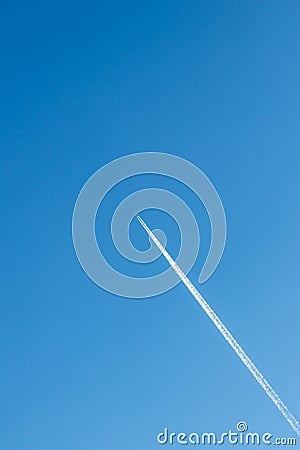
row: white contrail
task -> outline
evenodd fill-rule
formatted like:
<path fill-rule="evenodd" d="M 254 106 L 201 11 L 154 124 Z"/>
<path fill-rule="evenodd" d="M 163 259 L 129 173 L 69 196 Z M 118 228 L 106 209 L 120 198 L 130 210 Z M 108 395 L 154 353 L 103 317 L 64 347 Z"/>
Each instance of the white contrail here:
<path fill-rule="evenodd" d="M 137 218 L 152 240 L 156 245 L 179 277 L 209 317 L 229 344 L 233 349 L 247 368 L 258 382 L 297 434 L 300 435 L 300 424 L 288 409 L 284 403 L 248 356 L 227 328 L 205 300 L 166 250 L 139 215 Z"/>

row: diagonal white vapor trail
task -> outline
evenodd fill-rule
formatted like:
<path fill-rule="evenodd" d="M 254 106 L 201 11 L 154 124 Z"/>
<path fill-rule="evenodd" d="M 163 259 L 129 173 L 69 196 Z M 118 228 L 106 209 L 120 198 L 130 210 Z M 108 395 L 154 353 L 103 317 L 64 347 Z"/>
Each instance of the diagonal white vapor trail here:
<path fill-rule="evenodd" d="M 206 313 L 223 336 L 239 357 L 273 402 L 285 418 L 296 433 L 300 436 L 300 424 L 288 409 L 287 407 L 268 382 L 259 370 L 251 360 L 227 328 L 198 291 L 188 278 L 172 258 L 160 242 L 139 215 L 137 218 L 152 240 L 156 245 L 179 277 Z"/>

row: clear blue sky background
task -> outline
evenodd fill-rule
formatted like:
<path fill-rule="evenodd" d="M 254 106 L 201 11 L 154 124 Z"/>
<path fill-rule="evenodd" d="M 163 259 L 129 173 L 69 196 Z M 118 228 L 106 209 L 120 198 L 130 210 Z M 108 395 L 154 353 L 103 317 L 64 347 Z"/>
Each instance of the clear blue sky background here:
<path fill-rule="evenodd" d="M 296 416 L 300 416 L 299 372 L 299 197 L 300 9 L 298 1 L 176 1 L 57 1 L 47 2 L 8 2 L 2 5 L 1 22 L 1 219 L 1 380 L 0 447 L 4 450 L 151 450 L 159 447 L 155 442 L 156 434 L 166 426 L 172 431 L 224 432 L 243 419 L 252 431 L 270 432 L 278 436 L 291 436 L 295 434 L 182 285 L 154 299 L 134 301 L 112 296 L 91 282 L 80 267 L 73 250 L 71 234 L 72 209 L 81 186 L 94 171 L 114 158 L 137 151 L 168 151 L 188 159 L 200 167 L 213 181 L 224 203 L 228 224 L 228 240 L 223 259 L 214 276 L 201 288 L 203 293 L 271 382 Z M 200 221 L 203 240 L 199 259 L 189 276 L 196 283 L 209 241 L 209 225 L 202 207 L 189 193 L 166 181 L 138 177 L 118 190 L 119 200 L 141 186 L 161 183 L 184 196 Z M 131 270 L 109 246 L 108 238 L 103 244 L 108 256 L 118 269 Z M 134 234 L 140 245 L 147 245 L 147 238 L 137 225 Z M 104 204 L 103 217 L 111 215 L 116 197 Z M 150 226 L 163 224 L 164 217 L 147 215 Z M 170 235 L 170 251 L 176 254 L 178 235 Z"/>

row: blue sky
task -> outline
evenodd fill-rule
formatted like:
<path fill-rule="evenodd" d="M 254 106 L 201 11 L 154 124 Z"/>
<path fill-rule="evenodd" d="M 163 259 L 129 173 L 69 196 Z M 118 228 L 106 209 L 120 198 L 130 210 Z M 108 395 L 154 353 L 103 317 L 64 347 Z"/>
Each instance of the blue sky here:
<path fill-rule="evenodd" d="M 173 431 L 225 432 L 244 419 L 252 431 L 272 433 L 277 436 L 293 436 L 293 432 L 182 285 L 154 299 L 133 301 L 108 294 L 90 281 L 79 265 L 72 245 L 71 224 L 74 203 L 83 184 L 93 172 L 113 159 L 136 151 L 165 151 L 188 159 L 201 168 L 217 188 L 225 208 L 228 225 L 228 239 L 222 262 L 213 277 L 200 289 L 294 413 L 299 418 L 299 224 L 299 106 L 300 102 L 299 27 L 300 6 L 297 1 L 159 1 L 146 2 L 14 2 L 3 5 L 1 17 L 1 184 L 2 284 L 1 307 L 1 395 L 0 446 L 6 450 L 79 450 L 156 449 L 155 436 L 166 426 Z M 199 258 L 189 276 L 196 283 L 209 243 L 209 225 L 202 205 L 179 185 L 153 177 L 135 179 L 119 187 L 104 204 L 103 218 L 109 218 L 116 202 L 140 187 L 161 184 L 183 196 L 201 223 L 202 243 Z M 103 241 L 104 250 L 120 270 L 132 269 L 114 253 L 108 240 Z M 163 226 L 165 217 L 147 212 L 150 226 Z M 147 245 L 146 237 L 136 224 L 134 232 L 137 245 Z M 170 237 L 170 251 L 175 257 L 179 243 L 175 230 Z"/>

